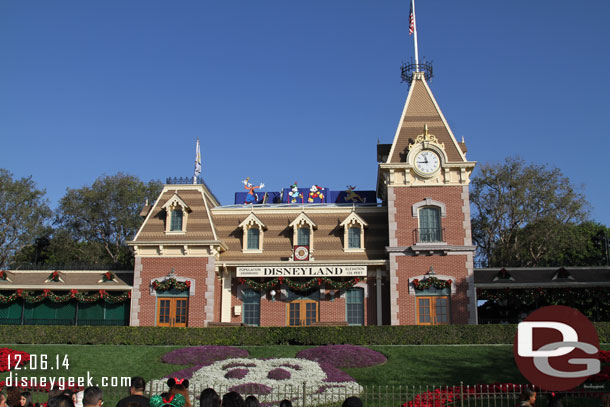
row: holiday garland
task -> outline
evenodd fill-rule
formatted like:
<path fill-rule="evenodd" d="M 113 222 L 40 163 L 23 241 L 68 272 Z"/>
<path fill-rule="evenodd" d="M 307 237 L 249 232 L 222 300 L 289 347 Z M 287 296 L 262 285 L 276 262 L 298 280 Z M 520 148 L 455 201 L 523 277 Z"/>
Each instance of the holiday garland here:
<path fill-rule="evenodd" d="M 14 302 L 19 299 L 23 299 L 26 303 L 35 304 L 47 300 L 56 303 L 66 303 L 73 299 L 81 303 L 93 303 L 99 300 L 103 300 L 107 303 L 113 304 L 123 302 L 132 297 L 130 292 L 124 292 L 117 295 L 113 295 L 104 290 L 100 290 L 94 293 L 84 292 L 73 289 L 64 294 L 57 294 L 47 289 L 38 294 L 34 292 L 19 289 L 8 295 L 0 294 L 0 304 L 8 304 Z"/>
<path fill-rule="evenodd" d="M 157 291 L 165 291 L 169 290 L 173 288 L 179 291 L 186 291 L 190 289 L 191 283 L 190 281 L 180 282 L 174 278 L 170 278 L 160 282 L 156 280 L 152 281 L 152 287 Z"/>
<path fill-rule="evenodd" d="M 420 290 L 428 289 L 431 287 L 438 289 L 443 289 L 451 286 L 452 280 L 450 279 L 446 280 L 442 280 L 435 277 L 427 277 L 422 280 L 416 279 L 412 279 L 412 283 L 415 289 Z"/>
<path fill-rule="evenodd" d="M 336 281 L 326 277 L 321 277 L 313 278 L 307 281 L 301 282 L 296 281 L 289 278 L 279 277 L 263 282 L 258 282 L 251 279 L 240 278 L 238 283 L 247 285 L 256 291 L 263 291 L 286 284 L 290 288 L 296 291 L 306 291 L 311 288 L 318 287 L 325 285 L 330 288 L 337 289 L 347 289 L 351 288 L 360 281 L 360 278 L 355 278 L 345 281 Z"/>

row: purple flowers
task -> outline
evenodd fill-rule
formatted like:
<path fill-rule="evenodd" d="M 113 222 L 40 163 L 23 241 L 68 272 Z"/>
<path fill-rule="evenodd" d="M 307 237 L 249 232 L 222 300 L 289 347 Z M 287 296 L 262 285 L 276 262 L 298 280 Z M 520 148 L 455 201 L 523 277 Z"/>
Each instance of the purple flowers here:
<path fill-rule="evenodd" d="M 246 350 L 228 346 L 205 345 L 207 346 L 201 346 L 182 348 L 173 351 L 166 354 L 162 357 L 162 361 L 166 363 L 186 365 L 192 364 L 200 366 L 207 366 L 213 363 L 213 362 L 230 358 L 241 358 L 246 357 L 250 354 Z"/>
<path fill-rule="evenodd" d="M 195 365 L 193 366 L 173 373 L 166 377 L 178 377 L 190 380 L 194 372 L 204 366 L 208 366 L 217 361 L 232 358 L 246 357 L 250 354 L 246 350 L 228 346 L 205 345 L 207 346 L 202 346 L 181 348 L 165 354 L 161 360 L 166 363 L 185 365 Z"/>
<path fill-rule="evenodd" d="M 230 379 L 240 379 L 244 378 L 247 374 L 249 369 L 245 368 L 239 368 L 230 370 L 225 374 L 225 378 Z"/>
<path fill-rule="evenodd" d="M 268 372 L 267 378 L 274 380 L 285 380 L 290 378 L 292 374 L 288 371 L 284 369 L 280 368 L 276 368 Z"/>
<path fill-rule="evenodd" d="M 326 373 L 327 377 L 323 382 L 337 382 L 341 383 L 346 382 L 354 382 L 354 380 L 351 376 L 339 369 L 335 367 L 328 363 L 318 362 L 323 371 Z"/>
<path fill-rule="evenodd" d="M 371 349 L 353 345 L 327 345 L 306 349 L 298 353 L 296 357 L 324 363 L 339 368 L 357 368 L 373 366 L 384 363 L 388 360 L 384 355 Z"/>
<path fill-rule="evenodd" d="M 226 370 L 227 369 L 238 367 L 254 367 L 257 365 L 253 363 L 244 363 L 232 362 L 234 363 L 229 363 L 225 365 L 222 366 L 222 368 Z"/>

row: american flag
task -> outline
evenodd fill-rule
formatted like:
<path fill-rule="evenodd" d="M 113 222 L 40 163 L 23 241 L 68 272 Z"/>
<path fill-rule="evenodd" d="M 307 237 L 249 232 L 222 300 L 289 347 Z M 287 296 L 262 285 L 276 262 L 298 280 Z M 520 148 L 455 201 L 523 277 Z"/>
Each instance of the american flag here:
<path fill-rule="evenodd" d="M 409 19 L 409 35 L 411 35 L 414 33 L 415 29 L 415 17 L 413 9 L 413 0 L 411 2 L 411 3 Z"/>

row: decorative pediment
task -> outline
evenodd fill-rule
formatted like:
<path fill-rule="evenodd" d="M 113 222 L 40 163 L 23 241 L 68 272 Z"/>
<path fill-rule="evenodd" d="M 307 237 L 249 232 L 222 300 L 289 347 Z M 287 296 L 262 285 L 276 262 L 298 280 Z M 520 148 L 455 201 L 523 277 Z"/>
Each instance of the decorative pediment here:
<path fill-rule="evenodd" d="M 317 229 L 317 225 L 303 212 L 288 225 L 291 227 L 297 227 L 301 225 L 307 224 L 313 229 Z"/>
<path fill-rule="evenodd" d="M 557 270 L 555 274 L 553 275 L 552 280 L 563 279 L 575 280 L 574 278 L 569 271 L 562 267 Z"/>
<path fill-rule="evenodd" d="M 441 150 L 445 150 L 445 146 L 444 143 L 439 141 L 435 135 L 429 134 L 428 130 L 428 126 L 426 123 L 424 126 L 424 133 L 417 136 L 413 142 L 408 145 L 408 150 L 410 150 L 416 145 L 420 143 L 426 145 L 432 144 L 438 146 Z"/>
<path fill-rule="evenodd" d="M 162 208 L 166 210 L 175 208 L 179 206 L 181 207 L 183 211 L 188 211 L 190 212 L 191 210 L 188 205 L 184 202 L 176 192 L 162 207 Z"/>
<path fill-rule="evenodd" d="M 515 281 L 514 277 L 504 268 L 501 268 L 503 269 L 499 270 L 495 277 L 494 277 L 492 281 L 505 280 Z"/>
<path fill-rule="evenodd" d="M 352 224 L 359 224 L 363 227 L 368 227 L 368 223 L 365 221 L 358 215 L 353 211 L 352 211 L 343 222 L 340 223 L 340 226 L 344 226 L 342 227 L 348 226 Z"/>
<path fill-rule="evenodd" d="M 261 229 L 266 229 L 266 227 L 262 221 L 253 213 L 250 213 L 248 217 L 238 225 L 240 226 L 238 227 L 245 228 L 243 229 L 256 225 Z"/>

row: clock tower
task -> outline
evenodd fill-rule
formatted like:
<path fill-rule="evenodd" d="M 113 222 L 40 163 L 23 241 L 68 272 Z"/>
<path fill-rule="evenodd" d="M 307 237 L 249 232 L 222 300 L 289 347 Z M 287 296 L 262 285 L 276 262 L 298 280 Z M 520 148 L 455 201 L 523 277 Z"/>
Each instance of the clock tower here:
<path fill-rule="evenodd" d="M 410 83 L 409 91 L 392 145 L 378 145 L 378 172 L 377 195 L 388 206 L 389 244 L 387 248 L 389 263 L 390 320 L 392 325 L 476 324 L 477 313 L 473 274 L 473 260 L 475 248 L 472 243 L 470 222 L 469 179 L 476 163 L 466 160 L 466 145 L 456 140 L 427 83 L 431 76 L 431 66 L 415 64 L 415 71 L 402 76 Z"/>

